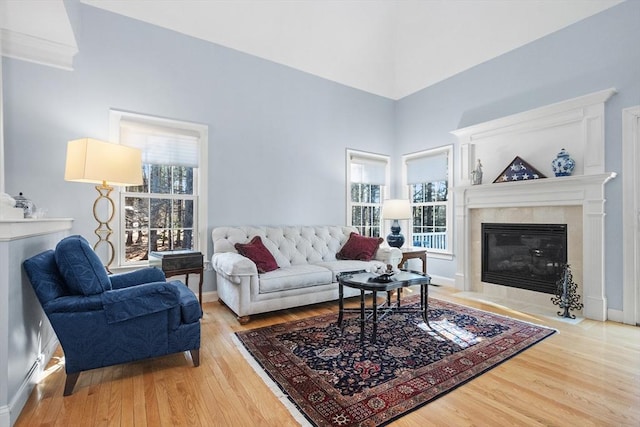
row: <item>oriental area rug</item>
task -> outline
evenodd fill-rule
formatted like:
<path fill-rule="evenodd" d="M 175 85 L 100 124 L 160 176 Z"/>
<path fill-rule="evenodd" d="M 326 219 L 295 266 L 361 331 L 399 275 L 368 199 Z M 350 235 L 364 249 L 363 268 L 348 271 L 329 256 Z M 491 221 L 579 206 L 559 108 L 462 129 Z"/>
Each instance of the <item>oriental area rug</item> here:
<path fill-rule="evenodd" d="M 364 342 L 360 341 L 359 314 L 345 317 L 342 330 L 336 324 L 337 314 L 325 315 L 236 333 L 238 347 L 250 362 L 257 362 L 256 371 L 268 374 L 267 384 L 272 380 L 272 389 L 282 397 L 293 414 L 304 415 L 297 418 L 302 424 L 317 426 L 382 426 L 428 403 L 505 361 L 552 334 L 555 330 L 429 297 L 428 319 L 434 331 L 428 329 L 419 314 L 407 313 L 390 314 L 379 321 L 376 343 L 369 341 L 371 328 L 366 330 Z M 417 304 L 418 300 L 415 295 L 403 301 L 403 305 Z"/>

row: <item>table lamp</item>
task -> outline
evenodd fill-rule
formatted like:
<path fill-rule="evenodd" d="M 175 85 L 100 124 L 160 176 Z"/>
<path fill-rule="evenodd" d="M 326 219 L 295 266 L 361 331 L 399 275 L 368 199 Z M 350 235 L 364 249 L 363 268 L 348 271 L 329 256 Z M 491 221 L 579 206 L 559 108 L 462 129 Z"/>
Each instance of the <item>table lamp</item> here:
<path fill-rule="evenodd" d="M 65 172 L 64 180 L 77 182 L 98 183 L 95 187 L 99 195 L 93 205 L 93 214 L 99 226 L 94 230 L 99 239 L 94 246 L 94 250 L 102 244 L 106 244 L 108 261 L 105 266 L 108 271 L 115 255 L 115 249 L 109 238 L 113 231 L 110 224 L 115 212 L 115 205 L 109 194 L 113 189 L 112 185 L 121 186 L 142 184 L 142 170 L 141 153 L 139 149 L 89 138 L 68 141 Z M 102 200 L 107 202 L 107 218 L 103 220 L 97 209 Z"/>
<path fill-rule="evenodd" d="M 411 207 L 408 199 L 387 199 L 383 201 L 382 212 L 382 218 L 386 220 L 393 220 L 391 228 L 391 233 L 387 237 L 387 243 L 392 247 L 402 247 L 405 241 L 404 235 L 400 234 L 401 228 L 398 221 L 401 220 L 412 219 L 412 214 Z"/>

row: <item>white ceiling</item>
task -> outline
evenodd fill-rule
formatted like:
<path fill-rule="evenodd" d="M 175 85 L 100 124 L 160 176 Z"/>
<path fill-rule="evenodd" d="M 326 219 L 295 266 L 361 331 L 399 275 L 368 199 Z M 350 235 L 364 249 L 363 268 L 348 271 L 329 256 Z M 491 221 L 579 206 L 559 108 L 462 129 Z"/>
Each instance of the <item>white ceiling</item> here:
<path fill-rule="evenodd" d="M 167 28 L 295 68 L 339 83 L 393 99 L 401 98 L 467 69 L 560 29 L 619 3 L 624 0 L 166 0 L 160 1 L 138 0 L 80 0 L 84 3 Z"/>

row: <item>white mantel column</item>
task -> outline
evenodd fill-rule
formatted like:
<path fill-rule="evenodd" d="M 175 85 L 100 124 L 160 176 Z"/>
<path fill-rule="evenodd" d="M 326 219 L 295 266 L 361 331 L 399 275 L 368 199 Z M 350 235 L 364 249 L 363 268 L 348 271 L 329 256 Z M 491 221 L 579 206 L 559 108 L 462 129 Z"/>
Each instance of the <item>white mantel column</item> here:
<path fill-rule="evenodd" d="M 2 37 L 0 37 L 0 194 L 5 192 L 5 183 L 4 144 L 4 137 L 3 114 L 3 72 Z"/>

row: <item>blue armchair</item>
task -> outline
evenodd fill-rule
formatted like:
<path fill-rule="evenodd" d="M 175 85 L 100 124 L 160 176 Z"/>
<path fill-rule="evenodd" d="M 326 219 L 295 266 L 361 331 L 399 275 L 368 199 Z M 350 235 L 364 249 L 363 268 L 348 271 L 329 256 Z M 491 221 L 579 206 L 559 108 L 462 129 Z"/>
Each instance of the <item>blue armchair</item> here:
<path fill-rule="evenodd" d="M 194 365 L 199 367 L 200 329 L 200 319 L 202 314 L 199 303 L 193 292 L 179 281 L 167 282 L 162 271 L 156 268 L 146 268 L 127 273 L 108 275 L 99 258 L 82 236 L 69 236 L 58 243 L 55 250 L 48 250 L 24 261 L 23 265 L 38 298 L 61 344 L 65 357 L 66 381 L 64 395 L 70 395 L 81 372 L 87 370 L 180 352 L 189 351 Z"/>

